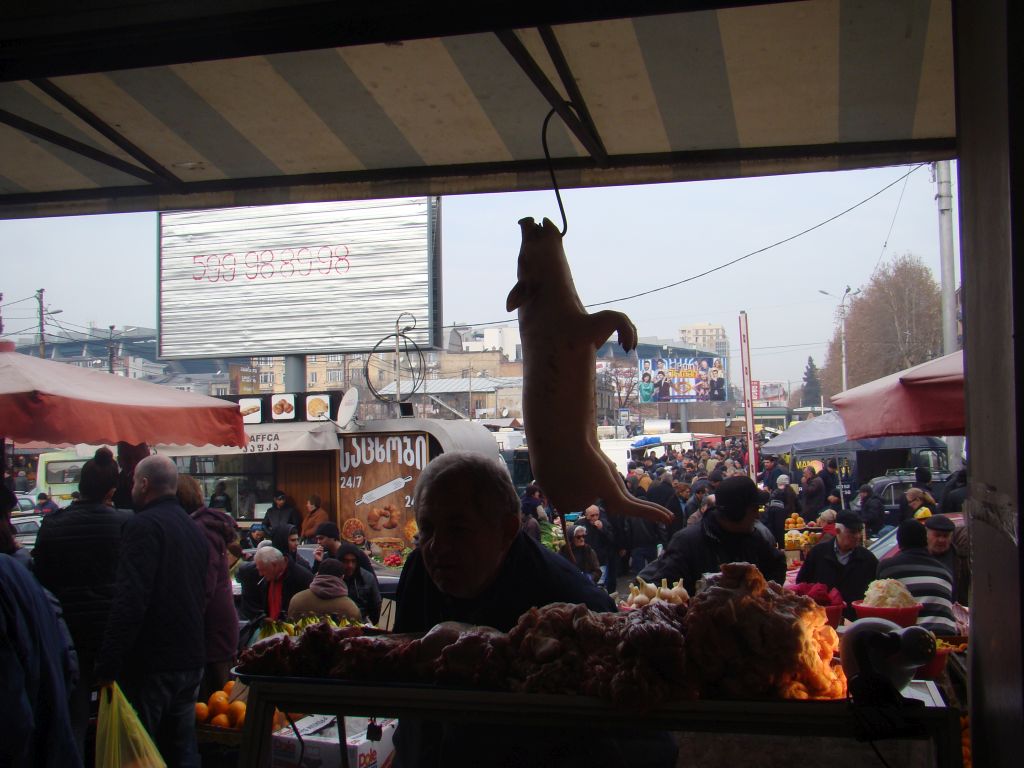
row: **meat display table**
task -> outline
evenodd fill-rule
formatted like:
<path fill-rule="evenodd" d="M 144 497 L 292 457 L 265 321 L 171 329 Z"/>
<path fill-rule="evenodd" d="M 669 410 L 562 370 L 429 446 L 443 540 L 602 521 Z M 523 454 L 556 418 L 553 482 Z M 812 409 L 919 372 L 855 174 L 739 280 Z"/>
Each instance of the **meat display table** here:
<path fill-rule="evenodd" d="M 341 720 L 346 715 L 385 717 L 414 717 L 438 721 L 493 723 L 510 728 L 546 725 L 569 717 L 595 728 L 630 728 L 673 731 L 807 737 L 810 730 L 837 738 L 856 739 L 864 716 L 886 717 L 884 712 L 860 709 L 858 714 L 846 701 L 723 701 L 704 700 L 676 703 L 642 713 L 615 708 L 602 700 L 581 696 L 504 693 L 423 686 L 374 685 L 307 678 L 285 678 L 239 674 L 240 680 L 250 688 L 239 765 L 268 766 L 271 754 L 271 725 L 275 707 L 286 712 L 335 715 Z M 925 702 L 921 707 L 901 711 L 904 720 L 919 727 L 923 738 L 929 739 L 934 751 L 934 765 L 940 768 L 958 768 L 962 765 L 958 711 L 945 707 L 933 683 L 916 681 L 906 693 Z M 342 765 L 348 767 L 347 750 L 342 749 Z"/>

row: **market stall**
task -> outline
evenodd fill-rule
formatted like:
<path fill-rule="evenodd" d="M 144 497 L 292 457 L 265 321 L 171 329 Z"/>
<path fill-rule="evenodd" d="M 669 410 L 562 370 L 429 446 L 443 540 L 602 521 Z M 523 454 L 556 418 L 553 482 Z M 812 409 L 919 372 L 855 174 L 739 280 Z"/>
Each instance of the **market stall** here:
<path fill-rule="evenodd" d="M 953 353 L 853 388 L 835 395 L 832 400 L 842 416 L 851 439 L 892 435 L 960 435 L 965 433 L 965 404 L 963 351 Z"/>
<path fill-rule="evenodd" d="M 682 591 L 623 606 L 616 612 L 591 611 L 584 605 L 557 603 L 526 611 L 507 633 L 491 628 L 444 621 L 423 634 L 389 635 L 361 627 L 336 629 L 325 623 L 308 625 L 297 637 L 286 635 L 268 638 L 242 655 L 237 672 L 248 689 L 248 707 L 242 741 L 242 765 L 264 765 L 270 753 L 271 724 L 275 711 L 419 719 L 453 724 L 456 734 L 469 734 L 476 725 L 500 724 L 496 733 L 530 733 L 527 729 L 581 718 L 586 727 L 620 732 L 659 731 L 802 735 L 811 730 L 842 740 L 929 740 L 930 747 L 901 746 L 909 765 L 959 766 L 958 713 L 944 705 L 934 684 L 909 682 L 914 670 L 934 657 L 934 638 L 922 629 L 901 630 L 896 624 L 852 625 L 841 666 L 837 662 L 840 639 L 819 602 L 765 581 L 754 565 L 727 563 L 692 599 Z M 861 656 L 876 638 L 899 642 L 902 633 L 931 644 Z M 879 675 L 868 696 L 862 683 Z M 846 670 L 851 676 L 852 699 L 848 699 Z"/>
<path fill-rule="evenodd" d="M 58 446 L 79 444 L 152 443 L 209 443 L 214 445 L 244 447 L 247 443 L 240 412 L 236 404 L 209 397 L 94 370 L 64 364 L 17 353 L 12 342 L 0 342 L 0 437 L 21 441 L 36 441 Z"/>

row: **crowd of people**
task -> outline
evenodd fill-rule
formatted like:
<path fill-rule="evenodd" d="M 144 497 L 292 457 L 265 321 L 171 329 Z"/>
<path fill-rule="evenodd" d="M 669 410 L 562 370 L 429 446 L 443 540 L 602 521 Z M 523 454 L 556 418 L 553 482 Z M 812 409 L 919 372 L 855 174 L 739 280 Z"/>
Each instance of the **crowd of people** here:
<path fill-rule="evenodd" d="M 79 765 L 83 760 L 92 691 L 117 681 L 169 765 L 198 765 L 193 703 L 222 686 L 240 646 L 240 621 L 295 618 L 310 613 L 379 621 L 382 601 L 377 578 L 365 548 L 344 540 L 315 495 L 307 500 L 305 521 L 280 491 L 262 523 L 254 523 L 241 540 L 223 487 L 206 500 L 196 479 L 180 474 L 170 458 L 140 453 L 120 465 L 108 449 L 100 449 L 82 468 L 78 499 L 65 509 L 46 514 L 31 557 L 20 554 L 6 523 L 0 526 L 0 622 L 15 651 L 3 657 L 3 707 L 18 714 L 19 732 L 0 755 L 15 765 Z M 680 582 L 693 594 L 704 575 L 733 560 L 754 563 L 768 579 L 785 582 L 787 567 L 778 525 L 796 510 L 822 523 L 823 540 L 808 551 L 796 579 L 836 587 L 848 604 L 860 598 L 874 578 L 899 578 L 925 607 L 919 623 L 941 635 L 955 632 L 952 603 L 966 600 L 969 576 L 951 518 L 920 511 L 931 503 L 925 476 L 907 494 L 897 533 L 900 553 L 879 563 L 865 546 L 864 532 L 883 529 L 870 487 L 864 486 L 858 513 L 845 508 L 835 466 L 805 470 L 798 491 L 786 470 L 768 457 L 755 483 L 746 473 L 747 450 L 742 440 L 726 440 L 719 449 L 645 455 L 622 480 L 631 493 L 663 506 L 672 518 L 667 526 L 607 515 L 599 501 L 576 514 L 559 555 L 540 543 L 543 522 L 563 523 L 535 484 L 518 498 L 503 464 L 480 454 L 452 452 L 431 461 L 418 480 L 413 501 L 419 530 L 417 545 L 405 563 L 398 588 L 394 631 L 422 633 L 442 621 L 460 621 L 508 630 L 528 608 L 559 601 L 582 603 L 597 611 L 616 610 L 611 594 L 626 573 L 654 582 Z M 565 762 L 568 734 L 540 733 L 510 741 L 506 734 L 404 719 L 395 740 L 403 766 L 468 765 L 484 743 L 522 755 L 529 765 L 595 765 L 614 754 L 619 765 L 672 765 L 676 751 L 666 736 L 590 733 Z M 300 538 L 316 541 L 311 563 L 299 555 Z M 942 494 L 953 504 L 965 478 Z M 241 584 L 241 605 L 236 609 L 231 579 Z M 242 547 L 256 549 L 251 562 L 242 560 Z"/>
<path fill-rule="evenodd" d="M 116 459 L 111 449 L 101 448 L 82 466 L 76 498 L 66 508 L 47 509 L 31 552 L 16 541 L 9 517 L 18 500 L 6 484 L 0 490 L 0 630 L 7 641 L 0 656 L 0 709 L 13 714 L 18 724 L 0 748 L 0 765 L 89 765 L 87 729 L 94 712 L 93 693 L 117 682 L 168 765 L 199 766 L 194 705 L 225 685 L 240 648 L 240 631 L 265 619 L 297 618 L 309 614 L 378 622 L 382 603 L 377 577 L 364 550 L 343 540 L 315 495 L 308 499 L 305 533 L 318 544 L 311 565 L 298 556 L 301 520 L 280 492 L 264 523 L 257 523 L 241 538 L 226 489 L 219 485 L 207 501 L 196 478 L 180 474 L 173 460 L 134 446 Z M 241 584 L 241 604 L 236 610 L 233 579 Z M 256 549 L 252 562 L 244 560 L 243 549 Z"/>
<path fill-rule="evenodd" d="M 898 555 L 880 562 L 866 547 L 868 537 L 876 537 L 896 527 L 887 522 L 884 505 L 869 483 L 860 487 L 855 512 L 846 502 L 836 460 L 826 460 L 819 471 L 806 465 L 798 485 L 773 455 L 764 457 L 756 485 L 746 474 L 747 451 L 744 440 L 729 440 L 720 449 L 650 452 L 639 462 L 631 462 L 624 483 L 633 495 L 661 505 L 671 514 L 672 522 L 665 526 L 642 520 L 608 517 L 599 503 L 566 518 L 574 520 L 559 551 L 587 577 L 610 593 L 618 592 L 620 575 L 628 573 L 648 581 L 681 581 L 691 593 L 704 573 L 715 571 L 724 562 L 745 561 L 756 564 L 766 577 L 783 584 L 788 570 L 783 552 L 787 521 L 795 514 L 812 523 L 823 539 L 808 550 L 796 576 L 796 582 L 822 583 L 839 591 L 846 605 L 846 617 L 856 619 L 852 602 L 863 599 L 870 582 L 880 578 L 898 578 L 924 606 L 918 623 L 942 635 L 957 634 L 953 604 L 967 605 L 970 575 L 968 531 L 940 512 L 960 512 L 966 491 L 966 472 L 962 470 L 952 476 L 939 504 L 932 495 L 930 470 L 917 467 L 914 483 L 902 496 L 896 514 Z M 532 484 L 520 500 L 523 531 L 540 542 L 540 522 L 548 520 L 542 489 Z M 552 510 L 552 523 L 562 523 Z"/>

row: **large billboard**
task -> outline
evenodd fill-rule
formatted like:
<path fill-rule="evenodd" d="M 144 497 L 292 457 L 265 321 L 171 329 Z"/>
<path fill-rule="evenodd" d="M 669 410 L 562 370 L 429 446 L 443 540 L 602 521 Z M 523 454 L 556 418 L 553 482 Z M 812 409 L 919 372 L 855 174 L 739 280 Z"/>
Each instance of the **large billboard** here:
<path fill-rule="evenodd" d="M 384 199 L 161 213 L 160 218 L 159 285 L 159 349 L 162 358 L 196 358 L 368 352 L 386 335 L 394 333 L 400 313 L 402 327 L 416 323 L 407 335 L 424 348 L 441 346 L 441 327 L 439 198 Z"/>
<path fill-rule="evenodd" d="M 728 378 L 724 359 L 710 354 L 699 355 L 680 357 L 639 358 L 638 383 L 639 402 L 644 403 L 668 402 L 677 403 L 712 401 L 724 401 L 729 399 Z"/>

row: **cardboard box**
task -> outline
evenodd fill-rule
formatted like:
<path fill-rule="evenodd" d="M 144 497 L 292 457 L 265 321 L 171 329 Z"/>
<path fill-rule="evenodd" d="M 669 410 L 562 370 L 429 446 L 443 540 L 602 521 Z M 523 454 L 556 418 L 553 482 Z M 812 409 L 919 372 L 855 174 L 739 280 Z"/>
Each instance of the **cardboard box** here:
<path fill-rule="evenodd" d="M 336 717 L 324 715 L 312 715 L 299 719 L 296 724 L 304 746 L 301 746 L 290 726 L 275 732 L 272 738 L 272 768 L 321 768 L 341 765 L 340 741 Z M 392 763 L 393 737 L 398 720 L 377 720 L 382 729 L 382 740 L 374 742 L 366 738 L 367 718 L 345 717 L 349 765 L 353 768 L 383 768 Z M 302 752 L 302 759 L 300 763 L 300 748 Z"/>

